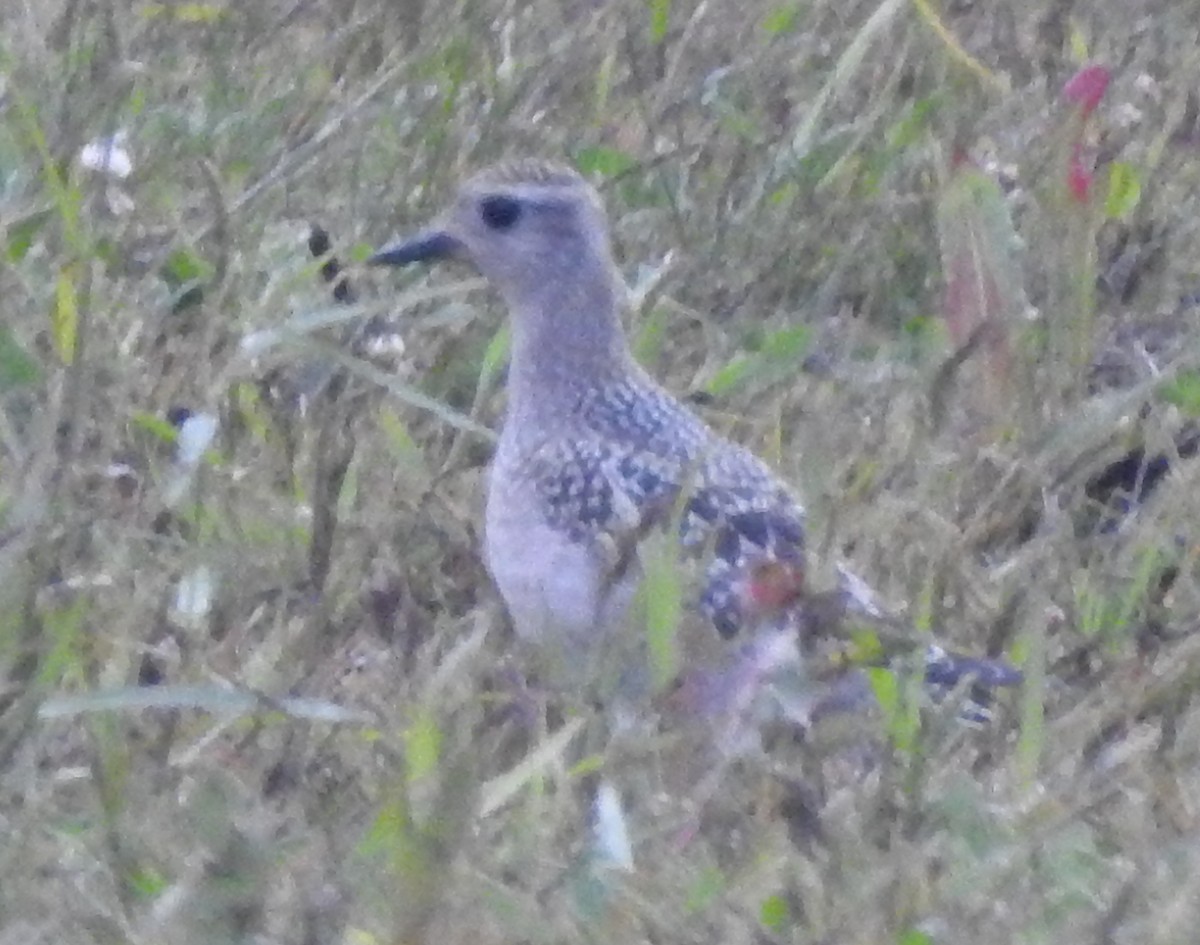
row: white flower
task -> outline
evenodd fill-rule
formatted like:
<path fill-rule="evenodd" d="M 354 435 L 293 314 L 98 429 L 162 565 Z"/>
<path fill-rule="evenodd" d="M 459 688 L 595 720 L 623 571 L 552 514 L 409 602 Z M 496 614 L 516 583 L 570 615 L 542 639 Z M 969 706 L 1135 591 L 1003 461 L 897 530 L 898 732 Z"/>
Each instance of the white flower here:
<path fill-rule="evenodd" d="M 119 131 L 110 137 L 94 139 L 84 146 L 80 154 L 80 163 L 86 169 L 110 175 L 122 179 L 127 178 L 133 170 L 132 161 L 126 148 L 127 132 Z"/>

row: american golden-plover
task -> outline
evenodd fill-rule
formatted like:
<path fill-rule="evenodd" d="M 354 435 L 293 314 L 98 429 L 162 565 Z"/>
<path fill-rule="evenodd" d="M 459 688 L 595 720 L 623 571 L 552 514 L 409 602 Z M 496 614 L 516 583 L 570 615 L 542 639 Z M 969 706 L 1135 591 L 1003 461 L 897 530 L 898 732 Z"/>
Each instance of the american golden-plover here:
<path fill-rule="evenodd" d="M 604 634 L 627 615 L 640 578 L 638 545 L 657 526 L 676 526 L 683 550 L 707 560 L 697 607 L 725 636 L 804 607 L 805 515 L 798 497 L 753 453 L 719 435 L 649 376 L 632 355 L 619 318 L 628 292 L 614 262 L 605 213 L 598 193 L 573 169 L 554 163 L 526 160 L 491 167 L 466 181 L 447 210 L 427 230 L 375 253 L 372 264 L 394 265 L 453 258 L 473 265 L 503 297 L 512 318 L 507 412 L 489 475 L 485 531 L 485 560 L 521 637 L 556 639 L 581 648 L 595 634 Z M 1001 665 L 983 660 L 959 661 L 931 648 L 930 681 L 953 682 L 961 670 L 1000 684 L 1010 679 Z"/>

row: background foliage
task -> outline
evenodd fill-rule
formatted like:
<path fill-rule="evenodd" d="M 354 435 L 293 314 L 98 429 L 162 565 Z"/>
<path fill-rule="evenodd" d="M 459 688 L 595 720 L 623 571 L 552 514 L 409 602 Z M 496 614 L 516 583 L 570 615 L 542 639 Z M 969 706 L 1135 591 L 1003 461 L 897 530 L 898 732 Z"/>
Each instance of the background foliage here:
<path fill-rule="evenodd" d="M 1200 402 L 1193 333 L 1200 252 L 1200 16 L 1191 0 L 966 2 L 535 0 L 276 0 L 248 4 L 58 0 L 0 10 L 0 281 L 0 941 L 575 942 L 1180 942 L 1197 927 L 1197 605 L 1193 417 Z M 898 708 L 814 729 L 766 732 L 763 751 L 716 755 L 710 731 L 686 713 L 636 738 L 613 738 L 595 711 L 542 711 L 477 558 L 481 473 L 502 399 L 503 332 L 495 300 L 464 285 L 425 299 L 357 271 L 358 313 L 399 328 L 404 349 L 371 376 L 372 343 L 309 322 L 339 317 L 303 240 L 317 220 L 345 260 L 428 219 L 463 174 L 495 159 L 532 153 L 567 159 L 601 185 L 635 303 L 628 324 L 640 359 L 719 427 L 765 454 L 807 496 L 819 580 L 845 557 L 913 622 L 966 651 L 1007 652 L 1030 679 L 983 732 Z"/>

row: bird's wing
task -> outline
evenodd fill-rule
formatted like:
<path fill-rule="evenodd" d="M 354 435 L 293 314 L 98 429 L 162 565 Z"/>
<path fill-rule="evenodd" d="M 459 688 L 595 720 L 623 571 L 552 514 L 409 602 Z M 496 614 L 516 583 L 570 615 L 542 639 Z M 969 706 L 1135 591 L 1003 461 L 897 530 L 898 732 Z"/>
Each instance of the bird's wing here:
<path fill-rule="evenodd" d="M 700 604 L 725 636 L 736 631 L 745 617 L 747 581 L 762 579 L 762 591 L 782 604 L 789 581 L 795 594 L 795 575 L 802 575 L 804 548 L 803 508 L 747 453 L 707 457 L 622 449 L 620 444 L 598 437 L 548 442 L 529 461 L 524 474 L 537 485 L 549 523 L 597 547 L 614 575 L 620 575 L 636 557 L 637 547 L 650 531 L 677 523 L 681 546 L 694 555 L 709 555 L 708 573 Z"/>

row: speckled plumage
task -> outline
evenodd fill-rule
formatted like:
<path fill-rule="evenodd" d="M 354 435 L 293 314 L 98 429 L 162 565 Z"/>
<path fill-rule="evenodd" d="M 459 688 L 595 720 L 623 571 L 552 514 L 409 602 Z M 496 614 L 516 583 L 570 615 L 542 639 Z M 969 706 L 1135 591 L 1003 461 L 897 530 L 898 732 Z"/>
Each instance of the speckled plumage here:
<path fill-rule="evenodd" d="M 612 259 L 607 223 L 599 195 L 573 170 L 550 162 L 522 161 L 491 167 L 465 182 L 450 207 L 426 231 L 375 254 L 375 263 L 398 265 L 435 258 L 459 258 L 470 262 L 502 295 L 511 315 L 512 341 L 508 408 L 489 476 L 484 556 L 519 634 L 582 643 L 624 619 L 639 580 L 638 547 L 651 530 L 677 526 L 682 549 L 706 563 L 697 606 L 725 637 L 799 602 L 804 593 L 804 509 L 793 492 L 755 455 L 721 436 L 650 378 L 631 356 L 619 317 L 627 292 Z M 946 680 L 954 663 L 937 651 L 938 679 Z"/>
<path fill-rule="evenodd" d="M 501 450 L 496 476 L 534 484 L 545 520 L 578 542 L 598 548 L 600 561 L 619 578 L 625 564 L 623 536 L 635 541 L 649 528 L 667 524 L 676 513 L 682 547 L 696 554 L 711 554 L 699 607 L 726 637 L 736 633 L 748 616 L 734 583 L 756 563 L 782 560 L 802 567 L 804 552 L 804 510 L 798 501 L 754 455 L 715 434 L 683 406 L 637 370 L 626 377 L 588 390 L 574 407 L 561 413 L 559 433 L 541 439 L 533 448 Z"/>

